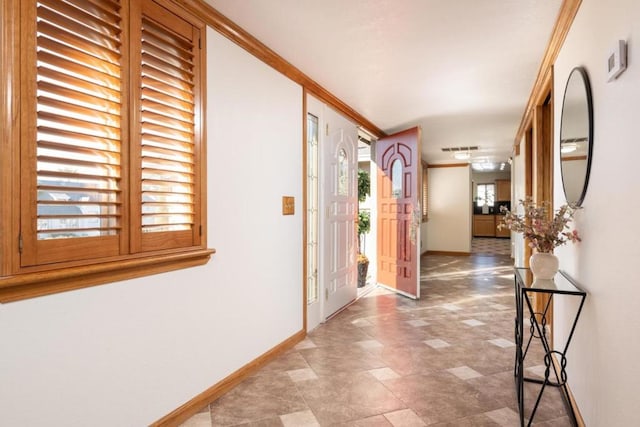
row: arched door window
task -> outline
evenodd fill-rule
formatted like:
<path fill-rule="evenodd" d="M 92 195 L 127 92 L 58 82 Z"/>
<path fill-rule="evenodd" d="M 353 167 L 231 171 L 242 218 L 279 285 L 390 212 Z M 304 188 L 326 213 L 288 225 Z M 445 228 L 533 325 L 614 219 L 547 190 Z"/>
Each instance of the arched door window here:
<path fill-rule="evenodd" d="M 391 180 L 392 184 L 391 193 L 392 197 L 397 198 L 401 198 L 403 193 L 403 167 L 400 158 L 393 161 L 391 168 Z"/>
<path fill-rule="evenodd" d="M 337 167 L 338 179 L 337 181 L 338 185 L 338 189 L 337 193 L 341 196 L 349 196 L 349 188 L 348 165 L 348 157 L 346 152 L 342 147 L 338 154 L 338 163 Z"/>

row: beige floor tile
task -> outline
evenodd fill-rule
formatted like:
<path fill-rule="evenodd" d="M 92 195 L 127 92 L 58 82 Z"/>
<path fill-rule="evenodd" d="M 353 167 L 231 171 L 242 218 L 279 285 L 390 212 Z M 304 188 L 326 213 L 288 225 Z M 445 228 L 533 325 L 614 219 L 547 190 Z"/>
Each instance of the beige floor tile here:
<path fill-rule="evenodd" d="M 317 347 L 313 341 L 307 338 L 296 345 L 295 348 L 297 350 L 301 350 L 311 348 L 315 348 Z"/>
<path fill-rule="evenodd" d="M 204 413 L 199 413 L 192 417 L 186 422 L 182 424 L 182 427 L 212 427 L 211 414 L 208 412 Z"/>
<path fill-rule="evenodd" d="M 358 327 L 364 327 L 373 326 L 373 324 L 369 321 L 366 319 L 357 319 L 350 322 L 354 325 Z"/>
<path fill-rule="evenodd" d="M 513 342 L 502 338 L 499 338 L 495 339 L 489 340 L 490 343 L 499 347 L 503 348 L 514 347 L 515 345 Z"/>
<path fill-rule="evenodd" d="M 443 348 L 448 347 L 451 345 L 445 341 L 441 339 L 431 339 L 433 340 L 428 340 L 424 341 L 425 344 L 435 349 Z"/>
<path fill-rule="evenodd" d="M 296 382 L 309 380 L 313 380 L 318 378 L 314 371 L 309 368 L 302 368 L 304 369 L 288 370 L 287 373 L 292 381 Z"/>
<path fill-rule="evenodd" d="M 320 425 L 314 415 L 310 410 L 305 410 L 307 411 L 303 411 L 287 414 L 281 415 L 280 418 L 284 427 L 319 427 Z"/>
<path fill-rule="evenodd" d="M 426 424 L 415 412 L 410 409 L 406 409 L 402 410 L 396 411 L 384 414 L 385 418 L 387 418 L 393 427 L 417 427 L 426 426 Z"/>
<path fill-rule="evenodd" d="M 462 366 L 448 369 L 450 373 L 463 380 L 466 380 L 483 376 L 482 374 L 472 369 L 467 366 Z"/>
<path fill-rule="evenodd" d="M 429 323 L 421 319 L 418 319 L 414 320 L 410 320 L 406 322 L 408 324 L 414 327 L 418 327 L 427 326 L 429 325 Z"/>
<path fill-rule="evenodd" d="M 373 349 L 383 347 L 382 343 L 376 340 L 367 340 L 363 341 L 359 341 L 355 343 L 365 349 Z"/>
<path fill-rule="evenodd" d="M 460 323 L 462 323 L 472 327 L 480 326 L 485 325 L 485 323 L 476 319 L 466 319 L 468 320 L 464 320 Z"/>
<path fill-rule="evenodd" d="M 331 427 L 392 427 L 392 424 L 382 415 L 375 416 L 347 422 L 335 424 Z"/>
<path fill-rule="evenodd" d="M 510 427 L 518 425 L 520 421 L 518 413 L 508 408 L 501 408 L 496 410 L 484 413 L 484 415 L 491 419 L 500 425 L 506 427 Z"/>
<path fill-rule="evenodd" d="M 391 369 L 387 367 L 383 368 L 381 368 L 369 370 L 368 372 L 380 381 L 399 378 L 399 376 L 396 372 Z"/>
<path fill-rule="evenodd" d="M 378 380 L 374 378 L 367 372 L 351 374 L 346 374 L 330 377 L 322 377 L 316 381 L 303 382 L 297 384 L 304 399 L 322 425 L 330 425 L 334 423 L 342 423 L 385 413 L 405 408 L 404 404 Z"/>

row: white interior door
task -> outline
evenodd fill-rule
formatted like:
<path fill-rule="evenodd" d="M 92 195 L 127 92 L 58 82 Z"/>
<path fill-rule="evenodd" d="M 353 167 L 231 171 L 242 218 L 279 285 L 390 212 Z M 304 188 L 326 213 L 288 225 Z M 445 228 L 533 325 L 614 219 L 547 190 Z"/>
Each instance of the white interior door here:
<path fill-rule="evenodd" d="M 320 279 L 324 294 L 323 315 L 325 320 L 357 297 L 357 241 L 355 222 L 357 210 L 357 127 L 352 123 L 329 108 L 325 106 L 324 113 L 323 141 L 321 145 L 321 208 L 322 212 L 321 219 L 321 272 Z"/>

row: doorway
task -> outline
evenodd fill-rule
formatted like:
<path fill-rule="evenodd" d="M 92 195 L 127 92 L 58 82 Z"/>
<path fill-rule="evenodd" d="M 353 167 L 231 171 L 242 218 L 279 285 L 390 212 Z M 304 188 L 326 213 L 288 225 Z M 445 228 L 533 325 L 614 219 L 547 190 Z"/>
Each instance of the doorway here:
<path fill-rule="evenodd" d="M 553 166 L 554 158 L 553 123 L 553 72 L 551 72 L 534 106 L 529 124 L 526 128 L 524 136 L 524 149 L 519 152 L 524 154 L 524 181 L 525 197 L 531 198 L 537 204 L 547 201 L 553 206 Z M 542 313 L 549 300 L 548 296 L 541 294 L 537 294 L 533 302 L 533 306 L 536 313 Z M 553 303 L 552 300 L 545 320 L 551 340 L 553 327 Z M 523 242 L 523 263 L 525 267 L 529 267 L 529 258 L 532 253 L 531 248 Z M 549 218 L 553 217 L 553 209 L 549 213 Z"/>
<path fill-rule="evenodd" d="M 357 298 L 357 239 L 356 230 L 357 198 L 357 127 L 352 123 L 314 97 L 307 95 L 306 102 L 306 242 L 306 311 L 307 331 L 311 330 Z"/>
<path fill-rule="evenodd" d="M 357 275 L 358 238 L 357 231 L 358 205 L 357 181 L 360 157 L 358 153 L 359 131 L 357 126 L 311 95 L 305 95 L 305 186 L 305 283 L 306 289 L 305 312 L 306 330 L 310 331 L 358 298 Z M 420 198 L 421 157 L 420 152 L 420 129 L 414 128 L 376 141 L 369 138 L 370 149 L 368 166 L 371 184 L 370 210 L 371 232 L 363 246 L 374 262 L 369 273 L 369 282 L 374 286 L 382 285 L 400 294 L 414 298 L 419 298 L 420 221 L 421 217 Z M 381 268 L 385 269 L 385 278 L 380 279 Z M 386 237 L 381 243 L 381 233 Z"/>

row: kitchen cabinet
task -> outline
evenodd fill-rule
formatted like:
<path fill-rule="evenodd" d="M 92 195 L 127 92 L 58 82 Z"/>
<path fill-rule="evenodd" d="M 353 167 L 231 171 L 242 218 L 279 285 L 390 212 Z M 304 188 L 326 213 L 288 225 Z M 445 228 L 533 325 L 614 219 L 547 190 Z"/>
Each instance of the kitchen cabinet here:
<path fill-rule="evenodd" d="M 495 180 L 496 190 L 496 202 L 505 201 L 511 201 L 511 180 Z"/>
<path fill-rule="evenodd" d="M 473 233 L 474 237 L 495 237 L 496 233 L 495 215 L 473 215 Z"/>

